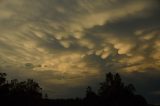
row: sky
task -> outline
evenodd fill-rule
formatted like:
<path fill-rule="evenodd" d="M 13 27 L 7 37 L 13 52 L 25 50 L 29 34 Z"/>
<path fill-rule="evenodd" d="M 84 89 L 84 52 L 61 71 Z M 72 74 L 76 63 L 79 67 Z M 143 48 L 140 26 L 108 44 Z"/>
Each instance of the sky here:
<path fill-rule="evenodd" d="M 137 89 L 137 92 L 143 95 L 151 103 L 160 103 L 158 99 L 160 96 L 160 29 L 160 0 L 0 0 L 0 72 L 4 72 L 7 73 L 10 79 L 15 78 L 22 80 L 29 78 L 35 79 L 48 94 L 50 98 L 59 98 L 82 97 L 85 95 L 85 88 L 89 85 L 96 89 L 99 83 L 104 80 L 105 73 L 110 72 L 114 73 L 119 72 L 125 83 L 133 83 Z"/>

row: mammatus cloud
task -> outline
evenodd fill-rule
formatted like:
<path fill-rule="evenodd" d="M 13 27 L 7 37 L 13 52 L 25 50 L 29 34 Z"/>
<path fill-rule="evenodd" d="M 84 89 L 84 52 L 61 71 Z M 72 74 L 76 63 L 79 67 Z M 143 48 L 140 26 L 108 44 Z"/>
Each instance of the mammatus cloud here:
<path fill-rule="evenodd" d="M 145 0 L 136 0 L 132 1 L 126 0 L 71 0 L 36 0 L 32 1 L 22 0 L 4 0 L 0 2 L 0 53 L 0 68 L 13 77 L 26 78 L 32 77 L 39 81 L 46 90 L 50 93 L 52 92 L 51 97 L 66 97 L 69 95 L 77 95 L 70 92 L 70 90 L 84 88 L 91 83 L 98 83 L 94 80 L 101 80 L 106 71 L 115 71 L 126 75 L 136 73 L 149 73 L 148 69 L 160 70 L 160 41 L 159 20 L 160 16 L 158 14 L 160 10 L 159 9 L 158 0 L 147 1 Z M 152 91 L 157 93 L 158 91 Z M 63 91 L 63 93 L 59 93 Z"/>

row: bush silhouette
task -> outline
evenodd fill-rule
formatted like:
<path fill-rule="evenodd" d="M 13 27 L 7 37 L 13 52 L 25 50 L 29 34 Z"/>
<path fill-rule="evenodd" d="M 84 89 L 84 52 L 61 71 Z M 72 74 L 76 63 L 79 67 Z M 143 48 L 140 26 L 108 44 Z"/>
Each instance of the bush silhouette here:
<path fill-rule="evenodd" d="M 48 99 L 48 95 L 46 94 L 44 100 L 42 97 L 42 89 L 37 82 L 36 83 L 33 79 L 29 79 L 25 81 L 19 81 L 16 79 L 14 79 L 10 81 L 6 81 L 6 74 L 4 73 L 0 73 L 0 105 L 3 104 L 3 106 L 54 106 L 103 106 L 147 106 L 147 103 L 145 99 L 140 95 L 135 94 L 135 87 L 131 84 L 126 85 L 123 83 L 121 78 L 119 74 L 117 72 L 116 74 L 108 73 L 106 75 L 105 81 L 101 82 L 98 90 L 96 94 L 89 85 L 86 90 L 86 95 L 84 99 L 78 99 L 80 98 L 74 99 L 55 99 L 57 100 Z"/>

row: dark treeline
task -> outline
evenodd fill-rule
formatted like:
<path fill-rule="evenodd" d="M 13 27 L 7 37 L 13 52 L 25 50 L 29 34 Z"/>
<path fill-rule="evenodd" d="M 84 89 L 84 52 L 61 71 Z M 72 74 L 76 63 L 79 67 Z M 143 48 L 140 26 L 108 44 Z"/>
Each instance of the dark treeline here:
<path fill-rule="evenodd" d="M 6 73 L 0 73 L 0 105 L 3 104 L 3 106 L 28 106 L 36 104 L 34 103 L 39 103 L 39 100 L 42 99 L 42 88 L 40 88 L 39 84 L 33 80 L 31 79 L 27 79 L 29 80 L 19 82 L 17 79 L 12 79 L 14 80 L 8 81 L 6 79 Z"/>
<path fill-rule="evenodd" d="M 44 98 L 42 96 L 42 89 L 39 85 L 38 83 L 31 79 L 29 79 L 25 81 L 20 81 L 20 82 L 16 79 L 9 81 L 6 80 L 6 74 L 4 73 L 0 73 L 0 105 L 3 104 L 3 106 L 147 106 L 147 103 L 145 99 L 141 95 L 135 94 L 135 87 L 131 84 L 125 85 L 122 81 L 120 76 L 117 72 L 117 74 L 108 73 L 106 74 L 106 78 L 104 82 L 101 82 L 99 88 L 97 92 L 94 92 L 90 86 L 86 88 L 86 94 L 85 98 L 69 99 L 53 99 L 55 100 Z"/>

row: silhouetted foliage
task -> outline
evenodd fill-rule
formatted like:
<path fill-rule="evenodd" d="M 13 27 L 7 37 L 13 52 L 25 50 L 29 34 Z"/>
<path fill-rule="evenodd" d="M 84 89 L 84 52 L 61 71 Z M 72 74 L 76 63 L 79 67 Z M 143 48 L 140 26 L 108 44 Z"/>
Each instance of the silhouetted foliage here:
<path fill-rule="evenodd" d="M 92 90 L 93 89 L 89 86 L 88 85 L 86 92 L 86 98 L 88 99 L 92 98 L 91 99 L 97 96 Z"/>
<path fill-rule="evenodd" d="M 97 104 L 99 102 L 94 102 L 92 101 L 97 101 L 98 97 L 96 93 L 94 92 L 90 86 L 88 86 L 86 90 L 86 96 L 84 100 L 85 101 L 85 105 L 88 105 L 89 106 Z"/>
<path fill-rule="evenodd" d="M 102 106 L 107 106 L 105 105 L 110 106 L 147 106 L 147 103 L 143 97 L 139 95 L 135 95 L 135 88 L 132 84 L 124 85 L 120 76 L 118 73 L 114 74 L 110 73 L 107 73 L 106 76 L 106 78 L 104 82 L 100 83 L 100 87 L 99 87 L 97 96 L 98 98 L 97 101 L 94 101 L 94 99 L 93 99 L 94 105 L 95 103 L 96 105 L 98 100 L 98 104 L 102 104 L 100 105 Z M 94 94 L 93 98 L 94 97 L 96 96 L 94 95 L 96 94 L 90 91 L 92 90 L 88 90 L 93 94 Z M 87 92 L 86 92 L 87 94 L 89 93 Z M 91 89 L 90 87 L 89 89 Z M 91 96 L 90 98 L 92 98 Z"/>
<path fill-rule="evenodd" d="M 0 97 L 1 103 L 5 106 L 6 104 L 6 106 L 10 105 L 14 105 L 29 106 L 34 104 L 35 103 L 37 104 L 40 99 L 42 99 L 42 90 L 37 82 L 36 82 L 31 79 L 26 80 L 28 81 L 22 81 L 20 82 L 16 79 L 11 80 L 10 83 L 6 82 L 6 74 L 4 73 L 0 73 Z"/>
<path fill-rule="evenodd" d="M 136 95 L 135 92 L 135 87 L 131 84 L 126 85 L 123 83 L 121 78 L 119 74 L 117 72 L 116 74 L 108 73 L 106 75 L 105 81 L 100 83 L 99 89 L 98 90 L 96 94 L 89 85 L 86 90 L 86 95 L 84 99 L 77 98 L 75 99 L 57 99 L 53 100 L 49 99 L 47 94 L 44 95 L 44 98 L 42 98 L 42 89 L 39 85 L 38 83 L 31 79 L 29 79 L 25 81 L 19 81 L 16 79 L 11 80 L 10 82 L 6 81 L 6 74 L 4 73 L 0 73 L 0 105 L 3 104 L 3 106 L 147 106 L 147 103 L 145 99 L 140 95 Z"/>
<path fill-rule="evenodd" d="M 5 76 L 6 78 L 6 73 L 0 73 L 0 86 L 1 86 L 5 83 L 6 79 Z"/>

